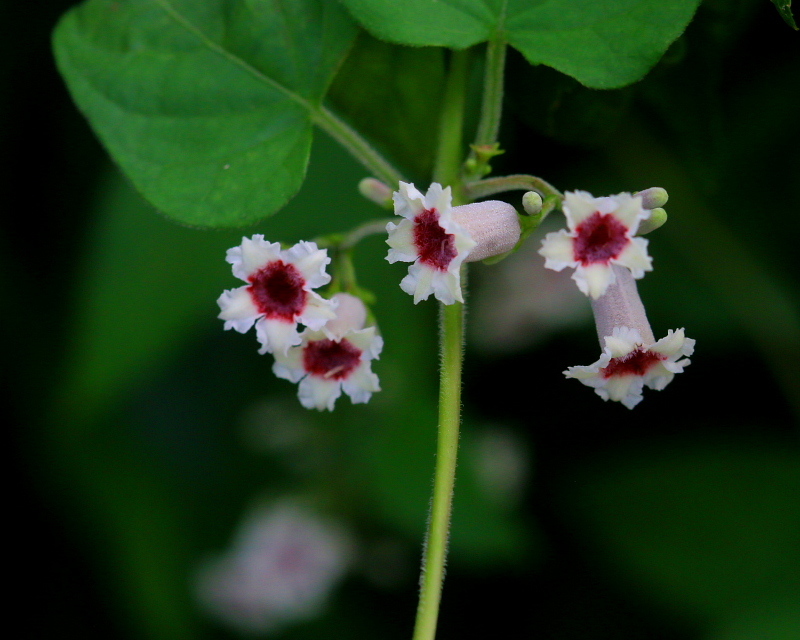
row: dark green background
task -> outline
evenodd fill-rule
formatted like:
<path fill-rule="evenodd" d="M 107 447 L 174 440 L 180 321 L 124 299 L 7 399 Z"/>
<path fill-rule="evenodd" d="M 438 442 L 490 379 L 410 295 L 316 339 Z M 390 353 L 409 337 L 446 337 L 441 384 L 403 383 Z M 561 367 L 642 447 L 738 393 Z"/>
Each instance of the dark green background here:
<path fill-rule="evenodd" d="M 534 348 L 492 357 L 467 347 L 464 454 L 459 479 L 453 547 L 442 610 L 441 637 L 514 637 L 604 639 L 788 640 L 800 637 L 800 458 L 797 441 L 800 410 L 800 313 L 798 290 L 800 42 L 767 1 L 705 2 L 689 30 L 641 83 L 621 90 L 591 91 L 547 68 L 531 68 L 515 53 L 508 60 L 508 101 L 496 171 L 539 173 L 562 189 L 584 188 L 598 195 L 659 185 L 670 191 L 670 223 L 650 237 L 656 268 L 639 286 L 657 336 L 681 325 L 699 342 L 692 366 L 662 393 L 650 393 L 634 412 L 602 401 L 559 371 L 596 360 L 598 348 L 591 325 L 556 334 Z M 381 239 L 370 239 L 358 253 L 361 280 L 379 296 L 375 310 L 388 344 L 377 370 L 385 390 L 366 408 L 341 403 L 335 414 L 295 413 L 294 387 L 274 378 L 251 337 L 222 332 L 214 302 L 222 288 L 237 286 L 222 258 L 243 233 L 198 231 L 177 227 L 150 209 L 114 170 L 57 78 L 49 47 L 50 30 L 70 2 L 0 4 L 3 231 L 6 403 L 11 420 L 11 580 L 27 631 L 17 637 L 222 638 L 228 633 L 195 611 L 188 578 L 199 559 L 225 546 L 245 506 L 257 495 L 310 492 L 348 523 L 364 544 L 389 538 L 401 551 L 397 581 L 380 588 L 356 571 L 343 583 L 322 619 L 287 630 L 285 638 L 408 638 L 413 620 L 417 560 L 432 473 L 435 402 L 435 308 L 429 303 L 414 307 L 397 286 L 402 270 L 385 264 Z M 331 103 L 387 149 L 400 149 L 394 160 L 421 183 L 430 166 L 431 118 L 444 61 L 437 50 L 392 50 L 363 36 L 332 90 Z M 314 145 L 308 183 L 286 210 L 253 230 L 286 241 L 348 227 L 380 213 L 354 193 L 363 172 L 322 134 Z M 495 504 L 476 487 L 468 461 L 475 441 L 490 424 L 503 424 L 521 440 L 533 463 L 520 505 Z M 267 397 L 310 426 L 314 435 L 290 453 L 257 452 L 242 434 L 242 411 Z M 378 96 L 361 93 L 363 73 Z"/>

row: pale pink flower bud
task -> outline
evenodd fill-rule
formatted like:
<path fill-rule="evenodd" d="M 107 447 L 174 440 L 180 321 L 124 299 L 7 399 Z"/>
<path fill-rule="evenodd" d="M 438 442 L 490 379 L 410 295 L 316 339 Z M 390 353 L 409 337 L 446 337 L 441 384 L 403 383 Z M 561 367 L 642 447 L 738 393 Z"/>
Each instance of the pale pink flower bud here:
<path fill-rule="evenodd" d="M 480 261 L 490 257 L 505 253 L 513 249 L 519 240 L 521 231 L 518 216 L 514 207 L 507 203 L 500 201 L 486 201 L 452 208 L 452 219 L 466 229 L 476 244 L 466 257 L 465 262 Z"/>

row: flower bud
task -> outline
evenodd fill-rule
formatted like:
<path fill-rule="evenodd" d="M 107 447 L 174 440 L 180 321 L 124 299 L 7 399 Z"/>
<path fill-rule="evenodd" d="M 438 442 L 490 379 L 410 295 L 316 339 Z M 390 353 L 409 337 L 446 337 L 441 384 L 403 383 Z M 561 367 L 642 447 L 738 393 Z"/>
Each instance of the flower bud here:
<path fill-rule="evenodd" d="M 372 177 L 362 179 L 359 183 L 358 188 L 362 196 L 384 208 L 392 208 L 392 190 L 384 183 Z"/>
<path fill-rule="evenodd" d="M 537 215 L 542 211 L 543 202 L 540 194 L 534 191 L 530 191 L 525 193 L 522 200 L 523 207 L 528 216 L 533 216 Z"/>
<path fill-rule="evenodd" d="M 341 338 L 346 333 L 351 330 L 356 331 L 364 328 L 367 316 L 367 311 L 363 302 L 356 296 L 346 293 L 337 293 L 330 299 L 337 302 L 336 311 L 336 317 L 328 321 L 325 327 L 330 333 L 337 337 Z"/>
<path fill-rule="evenodd" d="M 521 231 L 518 216 L 514 207 L 502 201 L 486 201 L 452 208 L 452 219 L 466 229 L 476 245 L 469 253 L 466 258 L 466 262 L 480 261 L 490 257 L 505 253 L 513 249 L 519 240 Z"/>
<path fill-rule="evenodd" d="M 663 226 L 667 221 L 668 217 L 666 211 L 662 208 L 655 208 L 650 211 L 650 217 L 642 221 L 637 232 L 639 236 L 647 234 Z"/>
<path fill-rule="evenodd" d="M 642 207 L 645 209 L 654 209 L 664 207 L 668 200 L 668 194 L 665 189 L 658 187 L 653 187 L 633 194 L 642 198 Z"/>

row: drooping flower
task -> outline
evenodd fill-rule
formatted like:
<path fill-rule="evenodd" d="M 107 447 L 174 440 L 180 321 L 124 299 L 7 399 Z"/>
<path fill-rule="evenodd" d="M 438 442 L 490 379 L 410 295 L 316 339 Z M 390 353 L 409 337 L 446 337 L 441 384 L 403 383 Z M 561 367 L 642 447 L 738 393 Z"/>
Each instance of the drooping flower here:
<path fill-rule="evenodd" d="M 620 265 L 628 268 L 635 278 L 642 278 L 645 272 L 652 270 L 652 261 L 647 252 L 647 239 L 634 237 L 641 221 L 649 218 L 650 212 L 642 207 L 642 198 L 625 192 L 614 196 L 596 198 L 584 191 L 566 192 L 563 207 L 569 229 L 547 234 L 538 253 L 546 258 L 545 267 L 559 271 L 567 267 L 575 268 L 573 278 L 582 292 L 594 299 L 599 298 L 614 281 L 613 265 Z"/>
<path fill-rule="evenodd" d="M 286 498 L 273 504 L 261 504 L 248 514 L 237 532 L 232 545 L 226 552 L 205 562 L 200 568 L 196 580 L 196 593 L 200 602 L 209 613 L 230 626 L 247 633 L 265 633 L 275 631 L 289 624 L 312 618 L 320 612 L 330 592 L 346 571 L 353 555 L 351 539 L 340 525 L 324 519 L 298 500 Z"/>
<path fill-rule="evenodd" d="M 301 343 L 297 327 L 298 322 L 313 330 L 318 330 L 335 315 L 335 303 L 324 299 L 311 290 L 330 283 L 330 277 L 325 270 L 330 261 L 326 250 L 320 250 L 315 243 L 303 241 L 286 250 L 281 250 L 280 244 L 266 242 L 261 234 L 243 239 L 241 245 L 228 250 L 226 259 L 232 266 L 233 275 L 250 284 L 237 289 L 225 290 L 218 300 L 221 311 L 218 317 L 226 322 L 223 328 L 245 333 L 255 324 L 257 338 L 261 345 L 259 353 L 285 353 L 289 347 Z"/>
<path fill-rule="evenodd" d="M 339 293 L 332 298 L 338 303 L 336 318 L 327 323 L 320 331 L 308 329 L 300 334 L 301 342 L 298 346 L 291 347 L 286 354 L 276 353 L 273 369 L 276 376 L 298 383 L 298 396 L 302 405 L 308 409 L 333 410 L 336 400 L 344 390 L 354 404 L 368 402 L 372 394 L 380 390 L 378 376 L 371 371 L 371 360 L 378 358 L 383 346 L 383 340 L 376 332 L 375 325 L 363 329 L 366 318 L 366 308 L 361 300 L 349 294 Z"/>
<path fill-rule="evenodd" d="M 575 378 L 591 388 L 604 400 L 616 400 L 631 409 L 642 400 L 643 386 L 656 390 L 661 390 L 691 362 L 687 357 L 694 352 L 695 340 L 685 337 L 684 329 L 670 330 L 665 338 L 655 341 L 636 288 L 636 284 L 630 271 L 620 266 L 614 266 L 614 281 L 605 294 L 592 304 L 599 338 L 603 351 L 599 360 L 592 365 L 571 367 L 564 372 L 566 377 Z"/>
<path fill-rule="evenodd" d="M 428 298 L 432 292 L 441 303 L 448 304 L 463 300 L 460 284 L 460 266 L 476 244 L 468 231 L 451 218 L 451 187 L 444 188 L 438 183 L 432 183 L 424 196 L 411 184 L 401 182 L 393 197 L 396 214 L 405 218 L 399 224 L 387 223 L 389 249 L 387 260 L 391 263 L 399 261 L 412 262 L 408 274 L 400 283 L 402 290 L 413 296 L 415 304 Z"/>

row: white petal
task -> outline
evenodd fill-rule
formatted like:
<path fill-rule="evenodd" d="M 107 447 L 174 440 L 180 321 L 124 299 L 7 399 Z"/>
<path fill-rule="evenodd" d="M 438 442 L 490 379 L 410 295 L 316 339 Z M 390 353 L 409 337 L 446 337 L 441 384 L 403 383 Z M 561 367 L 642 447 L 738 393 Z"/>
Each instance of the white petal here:
<path fill-rule="evenodd" d="M 350 396 L 352 403 L 356 404 L 368 402 L 372 393 L 380 391 L 379 380 L 376 374 L 371 371 L 369 363 L 364 362 L 355 370 L 342 383 L 343 390 Z"/>
<path fill-rule="evenodd" d="M 624 225 L 630 229 L 631 235 L 635 234 L 641 220 L 649 217 L 650 213 L 642 207 L 642 198 L 639 196 L 633 196 L 629 193 L 621 193 L 612 197 L 616 202 L 616 207 L 613 213 Z"/>
<path fill-rule="evenodd" d="M 615 327 L 612 336 L 603 337 L 605 346 L 612 358 L 618 358 L 626 356 L 642 344 L 642 339 L 638 330 L 625 327 Z"/>
<path fill-rule="evenodd" d="M 308 299 L 305 307 L 302 313 L 297 318 L 299 322 L 305 325 L 315 332 L 320 329 L 329 321 L 336 317 L 336 304 L 334 301 L 325 299 L 314 292 L 308 292 Z"/>
<path fill-rule="evenodd" d="M 422 300 L 426 300 L 433 291 L 431 282 L 433 277 L 433 270 L 419 263 L 415 263 L 409 267 L 408 274 L 400 281 L 400 286 L 403 291 L 414 296 L 414 304 L 418 304 Z"/>
<path fill-rule="evenodd" d="M 341 381 L 327 380 L 313 376 L 307 376 L 298 384 L 298 396 L 302 406 L 309 409 L 328 410 L 333 411 L 336 399 L 341 395 Z"/>
<path fill-rule="evenodd" d="M 435 271 L 432 275 L 431 284 L 435 298 L 446 305 L 454 304 L 456 301 L 464 303 L 460 284 L 460 276 L 459 272 L 453 273 L 449 271 L 445 272 Z"/>
<path fill-rule="evenodd" d="M 603 295 L 607 289 L 609 285 L 615 281 L 615 277 L 610 265 L 596 264 L 591 264 L 587 266 L 578 265 L 572 276 L 572 278 L 577 284 L 580 291 L 586 295 L 596 299 Z"/>
<path fill-rule="evenodd" d="M 330 283 L 331 277 L 326 271 L 326 267 L 331 261 L 326 249 L 319 249 L 315 242 L 301 241 L 284 252 L 288 262 L 293 263 L 305 278 L 308 289 L 314 289 Z"/>
<path fill-rule="evenodd" d="M 257 234 L 249 238 L 243 238 L 240 246 L 229 249 L 226 256 L 226 261 L 232 265 L 233 275 L 245 281 L 255 272 L 264 267 L 270 262 L 281 258 L 281 251 L 280 244 L 266 242 L 262 234 Z"/>
<path fill-rule="evenodd" d="M 248 287 L 241 287 L 236 289 L 224 291 L 217 301 L 221 311 L 217 318 L 225 320 L 224 329 L 233 329 L 241 333 L 245 333 L 250 329 L 261 314 L 253 302 L 252 297 L 248 291 Z"/>
<path fill-rule="evenodd" d="M 425 208 L 424 203 L 425 197 L 417 190 L 413 184 L 400 182 L 398 191 L 394 192 L 393 197 L 395 214 L 406 218 L 412 220 Z"/>
<path fill-rule="evenodd" d="M 390 248 L 389 253 L 386 259 L 391 263 L 399 261 L 412 262 L 416 260 L 417 256 L 417 249 L 414 243 L 414 224 L 409 220 L 403 220 L 398 224 L 388 223 L 387 226 L 388 237 L 386 241 Z"/>
<path fill-rule="evenodd" d="M 607 379 L 606 389 L 610 400 L 618 401 L 631 410 L 642 400 L 643 379 L 639 376 L 632 375 L 630 376 L 613 376 Z"/>
<path fill-rule="evenodd" d="M 541 248 L 537 252 L 546 258 L 544 267 L 549 269 L 560 271 L 567 267 L 577 267 L 579 263 L 574 259 L 574 237 L 570 235 L 567 231 L 562 229 L 561 231 L 548 233 L 543 240 Z"/>
<path fill-rule="evenodd" d="M 658 363 L 653 365 L 644 378 L 644 384 L 650 388 L 656 390 L 662 390 L 671 382 L 675 374 L 683 371 L 681 366 L 679 371 L 675 372 L 671 371 L 666 367 L 664 365 L 669 363 Z"/>
<path fill-rule="evenodd" d="M 652 259 L 647 253 L 647 247 L 648 241 L 643 238 L 636 237 L 631 239 L 631 241 L 623 250 L 617 258 L 611 261 L 615 263 L 627 267 L 631 272 L 634 278 L 638 279 L 644 277 L 645 271 L 652 271 Z"/>
<path fill-rule="evenodd" d="M 432 183 L 427 192 L 425 198 L 425 204 L 427 209 L 436 209 L 438 213 L 449 221 L 452 198 L 450 187 L 442 188 L 442 185 L 438 183 Z"/>
<path fill-rule="evenodd" d="M 674 331 L 669 329 L 667 336 L 661 339 L 651 346 L 650 350 L 672 358 L 683 355 L 690 356 L 694 352 L 695 340 L 685 337 L 684 329 L 682 328 Z"/>
<path fill-rule="evenodd" d="M 273 372 L 277 377 L 288 380 L 294 383 L 299 382 L 306 374 L 303 365 L 303 347 L 302 346 L 293 347 L 285 354 L 279 352 L 275 353 L 275 362 L 273 365 Z"/>
<path fill-rule="evenodd" d="M 272 353 L 286 353 L 290 347 L 301 343 L 301 338 L 297 330 L 297 324 L 293 322 L 287 322 L 282 320 L 262 318 L 256 324 L 256 332 L 257 338 L 262 346 L 259 350 L 259 354 Z"/>
<path fill-rule="evenodd" d="M 590 193 L 583 191 L 576 191 L 574 192 L 566 192 L 564 202 L 562 206 L 570 230 L 574 230 L 582 222 L 598 210 L 596 200 Z"/>

